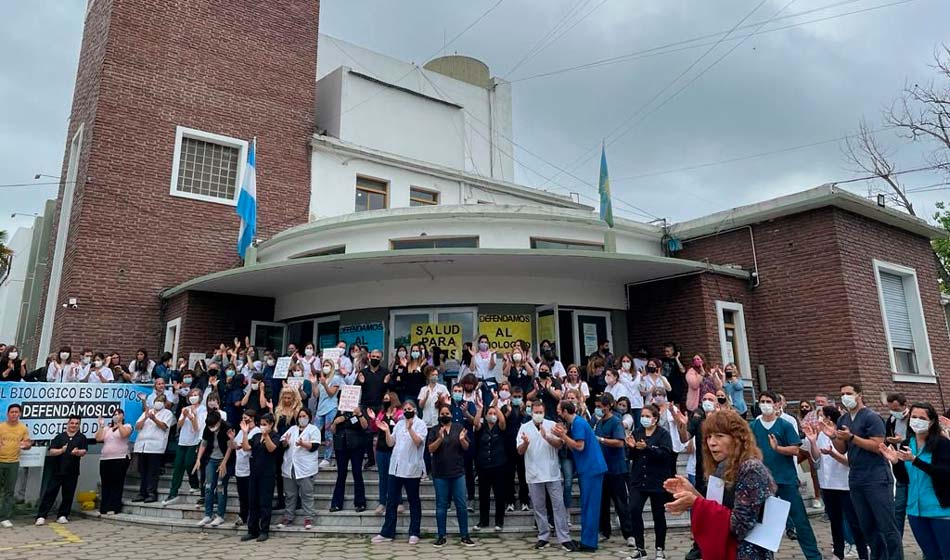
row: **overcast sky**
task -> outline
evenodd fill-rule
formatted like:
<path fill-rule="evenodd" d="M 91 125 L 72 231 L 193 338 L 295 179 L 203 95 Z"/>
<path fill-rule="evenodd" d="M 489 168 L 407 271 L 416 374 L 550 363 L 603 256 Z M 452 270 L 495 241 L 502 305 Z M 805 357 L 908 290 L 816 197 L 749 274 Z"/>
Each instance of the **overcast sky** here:
<path fill-rule="evenodd" d="M 595 197 L 598 159 L 592 156 L 605 137 L 616 214 L 641 220 L 626 203 L 659 217 L 682 220 L 859 175 L 844 161 L 838 141 L 797 150 L 785 150 L 853 134 L 861 118 L 878 127 L 880 109 L 896 97 L 904 84 L 930 81 L 933 48 L 949 39 L 950 3 L 943 0 L 514 0 L 443 0 L 388 2 L 380 0 L 322 0 L 320 31 L 395 57 L 421 64 L 493 6 L 497 6 L 446 49 L 486 61 L 494 75 L 512 80 L 517 182 L 538 186 L 553 178 L 545 188 Z M 13 230 L 24 218 L 10 218 L 10 212 L 40 213 L 44 199 L 56 195 L 56 186 L 4 187 L 12 183 L 32 183 L 35 173 L 59 174 L 80 44 L 85 0 L 35 0 L 6 5 L 0 25 L 0 212 L 0 229 Z M 925 165 L 925 148 L 884 137 L 903 169 Z M 649 56 L 541 77 L 532 76 L 643 50 Z M 931 215 L 934 201 L 950 198 L 950 189 L 912 194 L 920 215 Z M 544 49 L 511 72 L 512 68 L 566 16 L 570 16 Z M 940 183 L 941 177 L 930 172 L 904 176 L 910 188 Z M 721 35 L 693 42 L 681 42 L 730 30 L 741 21 L 743 25 L 709 52 Z M 866 195 L 867 186 L 856 182 L 848 188 Z M 744 158 L 690 170 L 681 168 Z M 702 72 L 687 88 L 670 97 Z M 552 164 L 583 180 L 559 172 Z M 795 25 L 824 17 L 825 21 Z"/>

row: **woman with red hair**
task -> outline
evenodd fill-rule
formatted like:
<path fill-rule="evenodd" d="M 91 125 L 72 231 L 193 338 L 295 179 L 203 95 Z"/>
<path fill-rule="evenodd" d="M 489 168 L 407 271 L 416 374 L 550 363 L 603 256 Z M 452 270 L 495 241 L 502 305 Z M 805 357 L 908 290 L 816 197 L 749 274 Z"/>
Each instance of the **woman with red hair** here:
<path fill-rule="evenodd" d="M 775 493 L 775 485 L 769 472 L 762 461 L 762 456 L 747 422 L 733 410 L 721 410 L 709 414 L 703 424 L 702 454 L 706 476 L 715 476 L 723 480 L 725 487 L 722 504 L 703 498 L 685 477 L 679 476 L 666 481 L 664 488 L 673 495 L 674 501 L 666 505 L 667 510 L 676 515 L 692 508 L 692 533 L 705 560 L 768 560 L 773 558 L 772 552 L 744 540 L 761 516 L 766 500 Z"/>

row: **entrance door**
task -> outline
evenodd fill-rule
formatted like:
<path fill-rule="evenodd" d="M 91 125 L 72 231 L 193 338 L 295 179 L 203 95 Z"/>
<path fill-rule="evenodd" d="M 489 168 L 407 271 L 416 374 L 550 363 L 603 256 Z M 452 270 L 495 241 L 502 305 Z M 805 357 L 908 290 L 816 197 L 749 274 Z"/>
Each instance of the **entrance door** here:
<path fill-rule="evenodd" d="M 532 348 L 532 354 L 538 354 L 540 347 L 542 341 L 547 340 L 553 343 L 555 347 L 559 347 L 559 332 L 558 309 L 557 303 L 552 305 L 538 306 L 536 309 L 536 343 Z"/>
<path fill-rule="evenodd" d="M 255 347 L 257 355 L 262 357 L 265 350 L 272 350 L 282 355 L 286 350 L 286 340 L 287 328 L 286 324 L 282 323 L 259 321 L 252 321 L 250 340 L 252 346 Z"/>
<path fill-rule="evenodd" d="M 611 325 L 609 312 L 597 311 L 586 311 L 574 310 L 574 323 L 576 330 L 576 335 L 574 340 L 575 356 L 579 357 L 581 365 L 586 365 L 588 356 L 596 351 L 600 340 L 606 339 L 612 346 Z"/>
<path fill-rule="evenodd" d="M 315 320 L 316 331 L 315 336 L 315 342 L 317 351 L 319 352 L 326 348 L 331 348 L 335 347 L 339 339 L 339 331 L 340 325 L 339 314 L 334 316 L 322 317 Z"/>

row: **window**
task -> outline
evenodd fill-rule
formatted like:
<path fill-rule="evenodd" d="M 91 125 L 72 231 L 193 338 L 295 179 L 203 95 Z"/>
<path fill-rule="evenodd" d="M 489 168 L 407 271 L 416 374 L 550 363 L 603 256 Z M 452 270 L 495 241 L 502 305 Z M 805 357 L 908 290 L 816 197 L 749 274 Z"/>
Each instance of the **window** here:
<path fill-rule="evenodd" d="M 415 187 L 410 187 L 410 207 L 418 206 L 439 205 L 439 197 L 440 193 L 436 191 L 431 191 Z"/>
<path fill-rule="evenodd" d="M 244 163 L 247 157 L 248 142 L 242 140 L 182 127 L 178 127 L 176 131 L 175 151 L 171 176 L 171 195 L 211 202 L 236 205 L 243 173 Z"/>
<path fill-rule="evenodd" d="M 576 241 L 560 240 L 537 238 L 531 238 L 531 249 L 551 249 L 574 250 L 604 251 L 604 246 L 600 243 L 596 243 Z"/>
<path fill-rule="evenodd" d="M 287 328 L 284 323 L 279 323 L 263 321 L 252 321 L 250 340 L 251 346 L 255 347 L 258 355 L 262 356 L 265 350 L 272 350 L 279 353 L 285 352 L 286 348 L 286 338 Z"/>
<path fill-rule="evenodd" d="M 390 240 L 391 250 L 426 249 L 467 248 L 478 248 L 479 237 L 455 237 L 435 238 L 423 237 L 414 239 Z"/>
<path fill-rule="evenodd" d="M 388 192 L 388 183 L 383 181 L 358 176 L 356 180 L 355 212 L 383 209 L 387 208 Z"/>
<path fill-rule="evenodd" d="M 346 245 L 337 246 L 322 248 L 293 255 L 289 258 L 294 259 L 313 257 L 345 254 Z"/>
<path fill-rule="evenodd" d="M 172 354 L 173 362 L 177 363 L 181 324 L 182 319 L 179 317 L 167 322 L 166 327 L 164 346 L 164 351 Z"/>
<path fill-rule="evenodd" d="M 743 305 L 737 302 L 715 301 L 720 343 L 720 350 L 723 363 L 735 363 L 739 370 L 742 378 L 747 379 L 752 379 L 752 370 L 748 347 Z"/>
<path fill-rule="evenodd" d="M 878 287 L 878 293 L 891 367 L 895 381 L 914 382 L 935 382 L 928 338 L 915 270 L 910 268 L 874 260 L 875 271 Z"/>
<path fill-rule="evenodd" d="M 440 348 L 448 353 L 450 359 L 458 361 L 461 357 L 461 353 L 463 342 L 472 341 L 477 331 L 477 309 L 473 307 L 460 308 L 412 309 L 394 310 L 390 312 L 390 348 L 396 348 L 402 345 L 408 348 L 414 342 L 420 342 L 420 339 L 414 339 L 411 326 L 421 324 L 444 324 L 459 325 L 461 329 L 459 339 L 443 340 Z"/>

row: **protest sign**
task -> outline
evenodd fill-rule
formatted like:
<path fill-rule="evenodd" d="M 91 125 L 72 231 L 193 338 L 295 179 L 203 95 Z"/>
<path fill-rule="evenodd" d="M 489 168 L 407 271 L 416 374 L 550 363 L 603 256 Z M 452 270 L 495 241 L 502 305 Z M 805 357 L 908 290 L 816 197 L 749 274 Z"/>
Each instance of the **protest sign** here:
<path fill-rule="evenodd" d="M 273 378 L 278 379 L 286 379 L 288 376 L 289 369 L 292 359 L 292 358 L 288 356 L 286 357 L 281 357 L 276 360 L 275 369 L 273 374 Z"/>
<path fill-rule="evenodd" d="M 349 349 L 354 343 L 371 350 L 378 349 L 382 350 L 384 347 L 384 324 L 381 322 L 372 322 L 341 326 L 339 332 L 339 338 L 346 343 Z"/>
<path fill-rule="evenodd" d="M 146 385 L 123 384 L 37 383 L 17 382 L 13 383 L 0 383 L 0 409 L 6 411 L 10 404 L 16 403 L 22 406 L 21 421 L 26 425 L 30 438 L 36 443 L 44 444 L 64 430 L 69 416 L 75 414 L 82 418 L 80 429 L 87 438 L 93 438 L 98 430 L 98 418 L 102 417 L 108 423 L 116 410 L 123 409 L 127 423 L 134 425 L 143 410 L 139 394 L 151 394 L 153 387 Z M 136 437 L 133 431 L 132 440 Z"/>
<path fill-rule="evenodd" d="M 339 391 L 340 395 L 338 403 L 338 410 L 344 412 L 352 412 L 359 406 L 361 395 L 361 391 L 362 387 L 358 385 L 343 385 Z"/>
<path fill-rule="evenodd" d="M 532 314 L 479 314 L 479 334 L 488 336 L 490 344 L 490 350 L 503 353 L 510 352 L 514 346 L 515 341 L 522 340 L 530 343 L 532 339 Z"/>
<path fill-rule="evenodd" d="M 410 325 L 410 345 L 422 345 L 431 350 L 432 346 L 436 346 L 446 353 L 449 359 L 461 359 L 462 335 L 462 325 L 458 323 L 418 323 Z"/>
<path fill-rule="evenodd" d="M 200 360 L 205 360 L 207 356 L 204 352 L 193 352 L 188 354 L 188 368 L 194 370 L 196 363 Z"/>
<path fill-rule="evenodd" d="M 324 348 L 322 351 L 322 360 L 330 360 L 333 362 L 335 370 L 339 370 L 340 359 L 343 355 L 343 350 L 335 347 L 330 348 Z"/>

